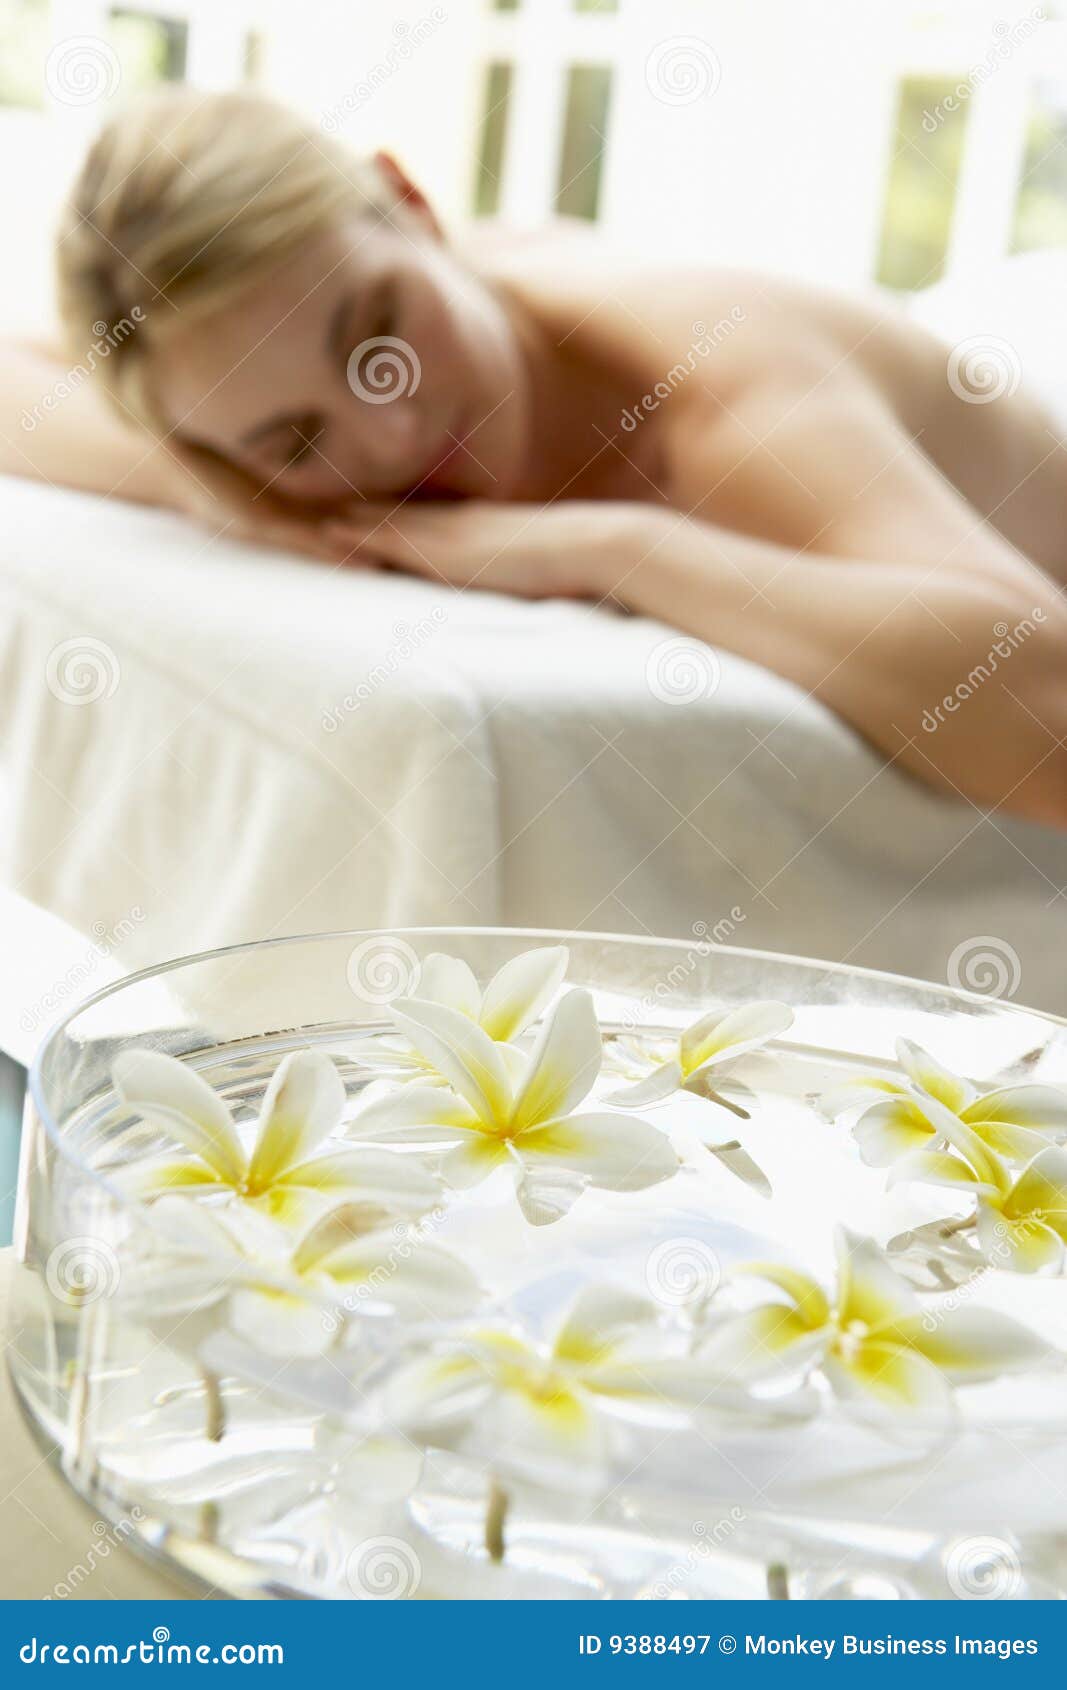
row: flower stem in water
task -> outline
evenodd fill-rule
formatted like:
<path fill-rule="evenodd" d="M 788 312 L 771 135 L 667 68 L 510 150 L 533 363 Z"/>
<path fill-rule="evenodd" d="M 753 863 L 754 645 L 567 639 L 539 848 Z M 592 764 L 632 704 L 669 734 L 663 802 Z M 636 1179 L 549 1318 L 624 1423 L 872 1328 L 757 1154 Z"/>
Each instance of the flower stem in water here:
<path fill-rule="evenodd" d="M 504 1560 L 506 1551 L 505 1528 L 509 1504 L 508 1495 L 494 1475 L 490 1481 L 484 1529 L 484 1540 L 487 1553 L 494 1562 L 500 1563 Z"/>

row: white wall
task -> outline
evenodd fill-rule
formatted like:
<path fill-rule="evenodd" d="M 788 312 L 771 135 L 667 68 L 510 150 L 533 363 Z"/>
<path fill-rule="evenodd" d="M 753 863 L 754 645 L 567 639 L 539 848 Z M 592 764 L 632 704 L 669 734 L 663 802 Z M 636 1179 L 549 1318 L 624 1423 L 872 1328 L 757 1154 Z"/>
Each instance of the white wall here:
<path fill-rule="evenodd" d="M 508 218 L 535 223 L 551 210 L 558 145 L 562 67 L 577 61 L 613 63 L 615 79 L 601 217 L 611 236 L 665 258 L 684 255 L 784 269 L 847 286 L 868 279 L 877 247 L 898 77 L 929 68 L 960 76 L 988 58 L 1009 25 L 1035 11 L 1033 0 L 676 0 L 622 0 L 618 15 L 574 15 L 568 0 L 526 0 L 518 13 L 493 13 L 483 0 L 178 0 L 130 0 L 168 15 L 190 17 L 190 75 L 204 86 L 227 86 L 239 77 L 245 30 L 254 25 L 267 42 L 264 82 L 361 148 L 389 146 L 424 183 L 449 218 L 463 217 L 469 208 L 485 63 L 496 55 L 518 62 L 503 204 Z M 36 322 L 47 314 L 48 233 L 58 198 L 103 110 L 123 97 L 121 86 L 112 101 L 81 102 L 50 96 L 45 114 L 0 110 L 0 162 L 8 223 L 0 279 L 0 322 Z M 1031 81 L 1037 73 L 1067 75 L 1067 24 L 1053 24 L 1010 53 L 968 97 L 969 149 L 958 202 L 953 257 L 960 267 L 1000 255 L 1015 193 Z M 59 45 L 108 31 L 104 0 L 53 0 L 53 36 Z"/>

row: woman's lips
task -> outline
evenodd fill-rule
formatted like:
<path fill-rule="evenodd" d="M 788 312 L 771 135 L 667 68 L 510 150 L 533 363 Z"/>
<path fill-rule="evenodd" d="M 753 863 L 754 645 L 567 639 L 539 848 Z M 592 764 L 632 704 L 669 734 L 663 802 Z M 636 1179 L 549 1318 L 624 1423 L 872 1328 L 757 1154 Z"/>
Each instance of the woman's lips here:
<path fill-rule="evenodd" d="M 435 450 L 428 458 L 426 467 L 417 484 L 419 491 L 447 491 L 456 485 L 455 466 L 464 454 L 463 434 L 458 426 L 449 429 L 436 446 Z"/>

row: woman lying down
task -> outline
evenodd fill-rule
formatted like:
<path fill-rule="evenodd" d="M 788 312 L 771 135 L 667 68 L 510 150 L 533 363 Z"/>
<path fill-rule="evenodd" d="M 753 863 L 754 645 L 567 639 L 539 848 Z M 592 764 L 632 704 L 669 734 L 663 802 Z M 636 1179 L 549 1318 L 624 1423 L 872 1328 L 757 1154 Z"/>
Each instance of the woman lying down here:
<path fill-rule="evenodd" d="M 898 766 L 948 794 L 1067 826 L 1067 455 L 1038 406 L 1021 393 L 974 404 L 942 346 L 880 305 L 842 300 L 755 275 L 608 258 L 590 235 L 448 240 L 423 195 L 389 156 L 359 160 L 317 129 L 260 97 L 170 92 L 113 120 L 91 148 L 57 243 L 61 310 L 74 360 L 106 329 L 110 349 L 86 384 L 31 433 L 5 426 L 0 468 L 200 514 L 218 531 L 271 541 L 349 566 L 401 568 L 456 586 L 614 602 L 766 665 L 822 699 Z M 26 347 L 14 352 L 14 414 L 31 407 L 66 365 Z"/>

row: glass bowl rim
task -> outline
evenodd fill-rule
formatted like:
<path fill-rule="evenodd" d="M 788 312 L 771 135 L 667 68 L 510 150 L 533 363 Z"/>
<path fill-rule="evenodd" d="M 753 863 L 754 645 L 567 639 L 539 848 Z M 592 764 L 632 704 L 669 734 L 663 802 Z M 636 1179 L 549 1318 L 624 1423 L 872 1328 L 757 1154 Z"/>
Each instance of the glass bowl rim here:
<path fill-rule="evenodd" d="M 73 1151 L 46 1100 L 42 1067 L 49 1051 L 77 1016 L 123 991 L 182 968 L 263 950 L 340 940 L 356 941 L 378 937 L 407 939 L 434 936 L 495 937 L 564 943 L 586 940 L 689 952 L 699 947 L 702 953 L 766 961 L 796 969 L 910 986 L 969 1004 L 996 1005 L 1001 1013 L 1032 1016 L 1067 1030 L 1067 1018 L 984 994 L 888 971 L 782 952 L 719 943 L 706 939 L 678 939 L 595 930 L 452 924 L 326 930 L 247 941 L 175 957 L 123 976 L 74 1003 L 44 1034 L 28 1070 L 27 1093 L 41 1128 L 62 1160 L 126 1207 L 130 1200 L 108 1178 Z"/>

